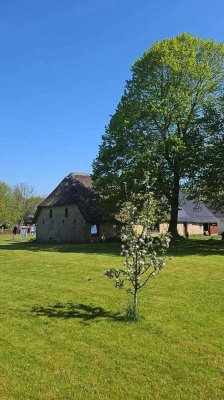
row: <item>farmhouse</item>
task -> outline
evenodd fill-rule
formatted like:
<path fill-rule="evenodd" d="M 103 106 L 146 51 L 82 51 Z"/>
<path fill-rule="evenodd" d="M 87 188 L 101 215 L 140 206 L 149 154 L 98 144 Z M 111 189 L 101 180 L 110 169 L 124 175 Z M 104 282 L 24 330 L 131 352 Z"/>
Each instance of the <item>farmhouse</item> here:
<path fill-rule="evenodd" d="M 38 207 L 35 217 L 35 221 L 37 226 L 37 241 L 42 242 L 65 242 L 71 243 L 76 242 L 81 243 L 93 241 L 97 238 L 110 238 L 116 236 L 116 221 L 106 219 L 99 210 L 99 195 L 93 189 L 90 175 L 82 174 L 70 173 Z"/>
<path fill-rule="evenodd" d="M 209 210 L 205 204 L 201 203 L 197 203 L 193 200 L 186 200 L 181 193 L 180 200 L 180 204 L 178 215 L 178 227 L 177 225 L 178 232 L 181 236 L 192 235 L 201 235 L 205 234 L 210 235 L 214 235 L 218 234 L 218 227 L 219 221 L 213 213 Z M 163 222 L 165 223 L 161 223 L 159 228 L 160 232 L 164 232 L 168 231 L 168 222 Z"/>

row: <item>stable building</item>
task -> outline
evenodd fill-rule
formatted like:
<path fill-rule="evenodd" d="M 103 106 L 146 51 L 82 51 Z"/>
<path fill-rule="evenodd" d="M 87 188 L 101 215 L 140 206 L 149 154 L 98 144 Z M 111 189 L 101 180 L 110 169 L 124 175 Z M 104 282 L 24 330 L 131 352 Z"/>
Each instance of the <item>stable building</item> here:
<path fill-rule="evenodd" d="M 210 211 L 204 203 L 198 203 L 193 200 L 186 200 L 181 193 L 180 205 L 178 213 L 178 225 L 177 227 L 179 235 L 183 236 L 194 235 L 218 235 L 218 225 L 219 221 L 217 217 Z M 159 228 L 160 232 L 167 232 L 169 225 L 168 221 L 160 224 Z"/>
<path fill-rule="evenodd" d="M 70 173 L 38 207 L 35 217 L 35 221 L 37 228 L 37 242 L 44 242 L 83 243 L 115 237 L 117 233 L 117 226 L 116 221 L 105 217 L 100 210 L 99 205 L 99 196 L 93 189 L 90 175 L 84 174 Z"/>

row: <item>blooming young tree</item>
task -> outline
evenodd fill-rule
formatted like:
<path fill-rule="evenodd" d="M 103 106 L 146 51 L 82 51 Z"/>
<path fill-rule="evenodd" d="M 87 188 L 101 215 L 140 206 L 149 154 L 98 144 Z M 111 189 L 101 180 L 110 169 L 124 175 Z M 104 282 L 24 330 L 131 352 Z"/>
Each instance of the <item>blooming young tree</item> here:
<path fill-rule="evenodd" d="M 127 316 L 129 319 L 138 320 L 138 292 L 148 283 L 149 279 L 153 277 L 161 271 L 165 266 L 164 257 L 169 246 L 170 239 L 168 234 L 161 234 L 157 236 L 152 235 L 152 230 L 158 220 L 158 205 L 155 201 L 153 195 L 147 186 L 145 194 L 137 194 L 140 203 L 142 207 L 140 212 L 136 204 L 136 200 L 134 203 L 130 202 L 125 205 L 124 210 L 125 220 L 121 232 L 122 249 L 121 254 L 125 259 L 123 269 L 118 269 L 112 268 L 105 272 L 107 276 L 115 281 L 115 286 L 119 288 L 125 288 L 128 293 L 132 295 L 133 303 L 127 308 Z"/>

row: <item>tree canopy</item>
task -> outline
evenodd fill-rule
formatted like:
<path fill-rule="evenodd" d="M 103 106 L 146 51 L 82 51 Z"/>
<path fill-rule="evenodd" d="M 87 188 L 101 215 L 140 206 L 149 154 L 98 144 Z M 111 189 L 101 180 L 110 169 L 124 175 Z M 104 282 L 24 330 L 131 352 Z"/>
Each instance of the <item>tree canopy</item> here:
<path fill-rule="evenodd" d="M 16 205 L 15 200 L 13 196 L 11 188 L 6 184 L 4 182 L 0 182 L 0 226 L 5 225 L 5 226 L 13 224 L 15 219 L 15 213 Z"/>
<path fill-rule="evenodd" d="M 191 195 L 209 204 L 214 211 L 224 211 L 224 189 L 223 185 L 224 175 L 224 106 L 224 95 L 220 100 L 220 105 L 218 111 L 212 106 L 208 111 L 205 119 L 206 127 L 210 134 L 207 143 L 204 154 L 204 161 L 203 166 L 189 183 L 189 187 L 188 190 Z"/>
<path fill-rule="evenodd" d="M 126 82 L 124 93 L 102 139 L 98 155 L 93 164 L 93 179 L 96 188 L 102 196 L 104 205 L 113 213 L 118 212 L 126 196 L 133 191 L 138 191 L 138 184 L 145 172 L 149 173 L 155 194 L 159 197 L 165 197 L 170 210 L 170 232 L 177 235 L 177 223 L 179 194 L 181 186 L 189 185 L 200 173 L 205 167 L 205 151 L 212 136 L 215 141 L 215 132 L 209 129 L 209 110 L 215 109 L 218 116 L 221 111 L 221 98 L 223 94 L 224 72 L 223 64 L 224 58 L 224 45 L 216 43 L 212 40 L 204 40 L 184 33 L 173 38 L 157 42 L 136 61 L 132 68 L 132 78 Z M 124 183 L 127 189 L 124 191 Z"/>
<path fill-rule="evenodd" d="M 29 185 L 24 183 L 18 184 L 13 187 L 11 187 L 4 182 L 0 182 L 0 226 L 10 226 L 17 223 L 22 222 L 26 222 L 31 219 L 35 212 L 38 204 L 44 199 L 39 196 L 35 196 L 33 187 Z"/>

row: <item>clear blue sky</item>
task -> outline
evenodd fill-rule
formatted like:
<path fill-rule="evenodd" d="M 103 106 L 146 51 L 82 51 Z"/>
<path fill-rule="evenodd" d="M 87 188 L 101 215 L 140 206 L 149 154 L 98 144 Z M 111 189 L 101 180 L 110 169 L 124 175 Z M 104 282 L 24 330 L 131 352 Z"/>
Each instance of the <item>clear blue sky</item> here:
<path fill-rule="evenodd" d="M 71 171 L 91 172 L 91 164 L 97 153 L 104 129 L 123 92 L 125 82 L 130 76 L 130 67 L 139 56 L 157 40 L 173 36 L 184 31 L 205 38 L 213 38 L 220 43 L 224 38 L 224 0 L 42 0 L 0 0 L 0 124 L 1 146 L 1 167 L 0 180 L 12 185 L 17 183 L 24 182 L 34 186 L 37 194 L 47 194 Z"/>

